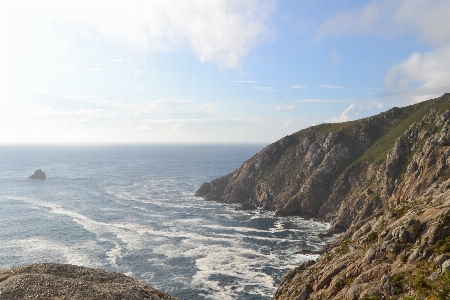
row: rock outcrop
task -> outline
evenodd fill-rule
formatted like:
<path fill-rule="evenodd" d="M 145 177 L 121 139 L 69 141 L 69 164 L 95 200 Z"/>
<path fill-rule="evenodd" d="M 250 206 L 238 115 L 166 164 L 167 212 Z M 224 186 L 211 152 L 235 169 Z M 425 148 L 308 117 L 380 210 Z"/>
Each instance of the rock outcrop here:
<path fill-rule="evenodd" d="M 363 227 L 354 226 L 338 237 L 331 250 L 327 251 L 316 261 L 307 262 L 309 267 L 285 275 L 275 295 L 272 300 L 300 299 L 450 299 L 450 179 L 432 186 L 422 195 L 384 214 L 369 217 Z"/>
<path fill-rule="evenodd" d="M 46 175 L 41 169 L 37 169 L 39 170 L 36 170 L 34 174 L 27 178 L 30 179 L 46 179 Z"/>
<path fill-rule="evenodd" d="M 10 300 L 29 299 L 83 299 L 87 300 L 108 299 L 116 299 L 177 300 L 139 281 L 127 276 L 118 273 L 102 270 L 63 264 L 35 264 L 0 270 L 0 299 Z"/>
<path fill-rule="evenodd" d="M 318 260 L 299 267 L 285 276 L 273 299 L 402 299 L 409 296 L 418 299 L 449 299 L 450 270 L 450 211 L 450 93 L 438 98 L 402 108 L 395 108 L 375 116 L 355 121 L 336 124 L 324 124 L 305 129 L 271 144 L 246 162 L 233 173 L 204 184 L 195 194 L 205 199 L 228 203 L 242 203 L 273 210 L 279 215 L 296 215 L 331 222 L 329 233 L 340 233 L 333 244 L 326 249 Z"/>

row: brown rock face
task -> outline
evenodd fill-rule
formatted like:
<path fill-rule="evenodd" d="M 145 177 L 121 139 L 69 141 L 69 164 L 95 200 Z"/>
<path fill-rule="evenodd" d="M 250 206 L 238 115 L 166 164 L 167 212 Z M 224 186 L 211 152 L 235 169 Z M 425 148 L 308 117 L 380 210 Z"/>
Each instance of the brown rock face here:
<path fill-rule="evenodd" d="M 394 108 L 384 113 L 368 118 L 350 122 L 335 124 L 324 124 L 308 128 L 286 137 L 268 146 L 243 164 L 240 168 L 232 173 L 202 185 L 195 195 L 205 199 L 226 203 L 241 203 L 248 207 L 258 207 L 275 211 L 279 216 L 293 215 L 318 218 L 332 223 L 331 232 L 342 232 L 354 224 L 391 206 L 396 206 L 398 201 L 403 201 L 421 193 L 433 181 L 440 177 L 446 177 L 448 172 L 447 158 L 450 154 L 450 126 L 448 122 L 450 115 L 450 93 L 441 97 L 404 108 Z"/>
<path fill-rule="evenodd" d="M 34 264 L 7 269 L 0 269 L 0 299 L 10 300 L 29 299 L 85 299 L 89 300 L 104 299 L 134 299 L 138 300 L 142 299 L 153 300 L 177 300 L 143 283 L 125 275 L 98 269 L 93 269 L 71 265 L 51 264 Z"/>
<path fill-rule="evenodd" d="M 217 184 L 212 180 L 209 191 L 198 195 L 206 199 L 229 203 L 253 203 L 257 206 L 276 211 L 278 215 L 294 215 L 317 218 L 331 223 L 330 233 L 341 233 L 316 262 L 300 266 L 286 275 L 273 299 L 403 299 L 407 297 L 418 299 L 450 299 L 450 271 L 450 215 L 450 93 L 441 97 L 403 108 L 395 108 L 376 116 L 356 121 L 337 124 L 325 124 L 302 130 L 267 147 Z"/>

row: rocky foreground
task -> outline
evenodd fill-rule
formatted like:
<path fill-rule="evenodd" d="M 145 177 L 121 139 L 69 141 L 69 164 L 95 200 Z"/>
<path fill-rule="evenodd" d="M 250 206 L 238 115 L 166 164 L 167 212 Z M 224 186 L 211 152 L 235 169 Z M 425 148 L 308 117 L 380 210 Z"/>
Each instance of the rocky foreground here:
<path fill-rule="evenodd" d="M 284 138 L 270 145 L 254 156 L 232 173 L 203 184 L 195 194 L 205 199 L 228 203 L 240 203 L 243 209 L 261 208 L 276 211 L 278 216 L 293 215 L 325 221 L 332 223 L 328 234 L 338 234 L 334 244 L 329 246 L 318 260 L 307 262 L 286 274 L 273 300 L 343 299 L 450 299 L 450 93 L 441 97 L 403 108 L 395 108 L 375 116 L 355 121 L 335 124 L 323 124 L 305 129 Z"/>
<path fill-rule="evenodd" d="M 90 300 L 107 299 L 160 300 L 177 300 L 133 278 L 117 273 L 99 269 L 95 269 L 64 264 L 35 264 L 0 270 L 0 299 L 4 300 L 35 299 L 46 300 L 50 299 L 54 300 L 59 299 L 77 299 Z"/>

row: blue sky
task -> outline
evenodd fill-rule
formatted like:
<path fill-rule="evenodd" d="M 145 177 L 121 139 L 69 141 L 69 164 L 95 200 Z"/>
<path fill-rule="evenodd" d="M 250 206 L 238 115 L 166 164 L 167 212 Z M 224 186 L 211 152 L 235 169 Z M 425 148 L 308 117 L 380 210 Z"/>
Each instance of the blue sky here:
<path fill-rule="evenodd" d="M 271 1 L 248 0 L 242 1 L 201 0 L 180 1 L 99 2 L 93 1 L 71 2 L 13 2 L 1 1 L 1 64 L 0 143 L 5 144 L 226 143 L 270 143 L 306 127 L 326 122 L 342 122 L 366 117 L 397 106 L 404 106 L 437 97 L 450 90 L 450 1 L 327 1 L 323 0 Z"/>

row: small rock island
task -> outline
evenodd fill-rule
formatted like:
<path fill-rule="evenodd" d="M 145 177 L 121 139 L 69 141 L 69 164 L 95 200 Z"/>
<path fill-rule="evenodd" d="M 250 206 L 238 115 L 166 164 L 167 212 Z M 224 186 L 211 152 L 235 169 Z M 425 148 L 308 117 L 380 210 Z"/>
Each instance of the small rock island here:
<path fill-rule="evenodd" d="M 46 175 L 41 169 L 37 169 L 39 170 L 36 170 L 34 174 L 27 178 L 30 179 L 46 179 Z"/>

